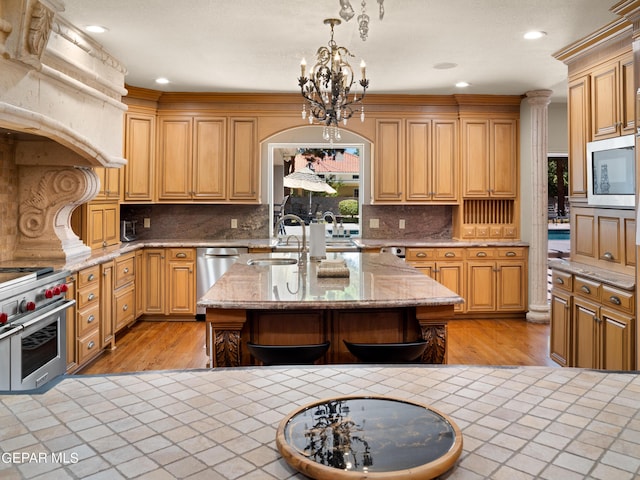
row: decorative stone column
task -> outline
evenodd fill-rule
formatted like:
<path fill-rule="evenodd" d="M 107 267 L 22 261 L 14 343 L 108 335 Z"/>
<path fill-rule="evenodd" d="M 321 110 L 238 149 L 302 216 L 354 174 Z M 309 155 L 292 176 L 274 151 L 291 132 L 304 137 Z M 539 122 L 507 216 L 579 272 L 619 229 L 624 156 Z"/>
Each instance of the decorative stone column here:
<path fill-rule="evenodd" d="M 536 323 L 548 323 L 550 319 L 550 307 L 547 300 L 548 234 L 548 172 L 547 146 L 548 142 L 548 107 L 552 90 L 534 90 L 526 93 L 528 103 L 531 107 L 531 153 L 532 175 L 532 195 L 531 204 L 532 238 L 529 250 L 529 310 L 526 316 L 528 321 Z"/>
<path fill-rule="evenodd" d="M 19 207 L 18 216 L 18 236 L 14 258 L 42 259 L 67 261 L 81 259 L 90 255 L 91 251 L 72 230 L 70 223 L 71 214 L 75 208 L 93 198 L 99 191 L 99 178 L 91 168 L 59 166 L 19 166 L 18 193 Z"/>

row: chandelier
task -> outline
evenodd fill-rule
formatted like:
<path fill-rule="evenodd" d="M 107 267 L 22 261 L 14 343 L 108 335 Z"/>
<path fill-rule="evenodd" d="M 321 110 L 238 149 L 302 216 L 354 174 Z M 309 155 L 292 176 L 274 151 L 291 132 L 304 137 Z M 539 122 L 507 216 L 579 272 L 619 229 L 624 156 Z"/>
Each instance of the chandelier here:
<path fill-rule="evenodd" d="M 357 18 L 360 36 L 363 41 L 366 41 L 368 34 L 370 17 L 366 14 L 366 0 L 362 0 L 361 5 L 362 9 L 361 13 Z M 339 16 L 348 22 L 355 14 L 354 10 L 349 0 L 339 0 L 340 6 Z M 379 5 L 379 19 L 382 20 L 385 12 L 384 7 L 384 0 L 377 0 Z"/>
<path fill-rule="evenodd" d="M 327 47 L 320 47 L 316 54 L 317 59 L 316 63 L 310 71 L 308 78 L 305 58 L 301 62 L 301 75 L 298 80 L 302 95 L 306 101 L 303 105 L 302 112 L 302 119 L 307 118 L 307 103 L 309 108 L 308 116 L 310 124 L 317 123 L 324 125 L 323 138 L 332 142 L 341 139 L 339 128 L 340 121 L 346 126 L 348 121 L 355 113 L 359 112 L 361 121 L 364 121 L 364 110 L 362 106 L 358 109 L 356 105 L 361 103 L 369 85 L 369 81 L 366 77 L 366 66 L 363 60 L 360 65 L 362 79 L 357 82 L 362 88 L 361 94 L 351 93 L 352 88 L 356 82 L 353 70 L 346 57 L 354 57 L 347 48 L 338 46 L 334 40 L 334 27 L 342 22 L 338 19 L 327 19 L 323 22 L 331 27 L 331 38 Z"/>

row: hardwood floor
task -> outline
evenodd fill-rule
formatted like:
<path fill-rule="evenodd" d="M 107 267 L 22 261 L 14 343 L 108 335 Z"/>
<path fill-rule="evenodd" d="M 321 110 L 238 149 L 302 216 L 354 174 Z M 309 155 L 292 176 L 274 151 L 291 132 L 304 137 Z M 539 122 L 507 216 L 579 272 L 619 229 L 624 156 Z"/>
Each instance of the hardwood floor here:
<path fill-rule="evenodd" d="M 187 322 L 139 321 L 117 337 L 115 350 L 106 352 L 94 362 L 83 369 L 80 374 L 100 374 L 174 369 L 205 368 L 207 363 L 205 351 L 205 324 L 201 322 Z M 532 324 L 523 320 L 456 320 L 449 323 L 448 332 L 448 364 L 483 365 L 559 366 L 549 358 L 549 325 Z"/>

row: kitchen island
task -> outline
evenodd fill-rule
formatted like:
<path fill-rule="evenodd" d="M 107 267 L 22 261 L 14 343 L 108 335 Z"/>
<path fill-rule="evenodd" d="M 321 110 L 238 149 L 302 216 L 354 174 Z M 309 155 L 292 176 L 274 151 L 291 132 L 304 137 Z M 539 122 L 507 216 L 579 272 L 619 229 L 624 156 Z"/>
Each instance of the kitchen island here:
<path fill-rule="evenodd" d="M 454 305 L 464 302 L 461 297 L 390 253 L 327 253 L 327 261 L 344 259 L 349 277 L 318 277 L 319 261 L 309 261 L 307 257 L 291 252 L 242 255 L 230 269 L 197 303 L 206 309 L 207 347 L 211 367 L 226 367 L 256 364 L 246 348 L 247 342 L 270 345 L 318 344 L 329 340 L 332 344 L 322 362 L 334 364 L 357 362 L 344 345 L 343 340 L 356 343 L 388 343 L 427 340 L 428 346 L 422 358 L 422 363 L 446 363 L 446 332 L 448 320 L 454 317 Z"/>

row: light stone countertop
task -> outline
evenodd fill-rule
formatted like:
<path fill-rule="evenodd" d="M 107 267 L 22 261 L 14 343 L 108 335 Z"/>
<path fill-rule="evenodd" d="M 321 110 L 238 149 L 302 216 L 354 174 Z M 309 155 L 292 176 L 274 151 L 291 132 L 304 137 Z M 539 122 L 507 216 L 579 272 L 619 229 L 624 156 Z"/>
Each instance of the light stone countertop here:
<path fill-rule="evenodd" d="M 327 260 L 344 258 L 349 269 L 349 278 L 318 278 L 317 273 L 318 261 L 306 261 L 301 269 L 299 265 L 248 265 L 249 259 L 280 258 L 297 259 L 297 253 L 250 254 L 241 256 L 198 302 L 198 307 L 234 309 L 289 309 L 394 308 L 420 306 L 452 305 L 463 303 L 463 298 L 390 253 L 345 253 L 327 253 Z"/>
<path fill-rule="evenodd" d="M 636 282 L 633 276 L 615 272 L 594 266 L 562 259 L 549 259 L 549 266 L 551 268 L 573 274 L 580 275 L 612 285 L 625 290 L 634 290 Z"/>

